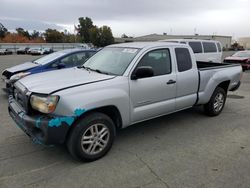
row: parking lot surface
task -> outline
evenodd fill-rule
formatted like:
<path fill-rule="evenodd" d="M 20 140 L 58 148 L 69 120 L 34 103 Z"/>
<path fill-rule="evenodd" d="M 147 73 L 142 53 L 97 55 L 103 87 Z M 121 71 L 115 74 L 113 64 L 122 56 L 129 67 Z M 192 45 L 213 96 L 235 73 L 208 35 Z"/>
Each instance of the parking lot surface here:
<path fill-rule="evenodd" d="M 200 187 L 250 188 L 250 72 L 245 72 L 242 79 L 242 84 L 239 90 L 235 92 L 229 92 L 225 108 L 221 115 L 214 117 L 208 117 L 203 114 L 201 107 L 197 107 L 135 125 L 119 131 L 112 149 L 105 157 L 97 161 L 89 163 L 81 163 L 73 160 L 64 146 L 49 147 L 33 144 L 27 136 L 19 129 L 8 115 L 7 106 L 7 96 L 1 89 L 0 94 L 0 188 L 13 187 L 115 187 L 150 187 L 154 188 L 167 187 Z M 38 57 L 23 55 L 0 56 L 0 72 L 6 68 Z M 4 87 L 4 83 L 0 81 L 0 88 Z"/>

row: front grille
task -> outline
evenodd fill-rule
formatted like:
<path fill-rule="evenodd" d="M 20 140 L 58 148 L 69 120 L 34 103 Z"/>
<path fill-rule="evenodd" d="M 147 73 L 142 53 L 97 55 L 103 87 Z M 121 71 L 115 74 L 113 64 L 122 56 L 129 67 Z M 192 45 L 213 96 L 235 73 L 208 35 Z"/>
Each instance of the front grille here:
<path fill-rule="evenodd" d="M 25 109 L 26 104 L 25 106 L 25 100 L 24 96 L 21 91 L 16 88 L 14 88 L 13 92 L 13 96 L 17 103 L 24 109 Z"/>
<path fill-rule="evenodd" d="M 12 91 L 12 95 L 15 100 L 20 107 L 26 112 L 28 112 L 28 100 L 29 96 L 27 95 L 27 91 L 26 89 L 17 87 L 16 84 L 15 84 Z"/>

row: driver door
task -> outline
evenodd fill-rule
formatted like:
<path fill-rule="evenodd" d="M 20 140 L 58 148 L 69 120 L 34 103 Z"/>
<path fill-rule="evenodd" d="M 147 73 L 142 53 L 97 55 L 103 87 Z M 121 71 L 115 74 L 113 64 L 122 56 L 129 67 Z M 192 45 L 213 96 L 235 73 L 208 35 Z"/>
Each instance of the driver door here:
<path fill-rule="evenodd" d="M 142 66 L 151 66 L 154 72 L 154 76 L 150 77 L 133 80 L 130 79 L 129 83 L 130 87 L 131 107 L 131 119 L 132 123 L 134 123 L 169 113 L 175 111 L 176 82 L 176 75 L 172 68 L 170 53 L 169 49 L 157 49 L 149 52 L 144 55 L 139 62 L 134 71 L 136 71 L 136 68 Z"/>

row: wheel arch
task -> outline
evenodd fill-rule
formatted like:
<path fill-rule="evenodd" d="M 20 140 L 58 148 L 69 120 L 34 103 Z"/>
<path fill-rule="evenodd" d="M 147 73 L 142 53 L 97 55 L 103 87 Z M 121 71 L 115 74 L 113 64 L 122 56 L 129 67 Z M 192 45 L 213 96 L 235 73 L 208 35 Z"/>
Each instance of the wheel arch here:
<path fill-rule="evenodd" d="M 230 81 L 231 80 L 226 80 L 228 81 L 224 81 L 217 85 L 219 86 L 216 87 L 219 87 L 223 89 L 225 89 L 223 90 L 227 93 L 229 87 Z"/>
<path fill-rule="evenodd" d="M 92 109 L 87 111 L 80 116 L 76 119 L 68 131 L 66 136 L 65 139 L 66 142 L 68 138 L 70 134 L 70 133 L 74 128 L 75 127 L 74 125 L 78 123 L 81 119 L 94 112 L 97 112 L 102 113 L 108 116 L 112 120 L 114 124 L 116 129 L 121 129 L 123 124 L 122 122 L 122 118 L 120 112 L 116 106 L 110 105 L 109 106 L 105 106 Z"/>

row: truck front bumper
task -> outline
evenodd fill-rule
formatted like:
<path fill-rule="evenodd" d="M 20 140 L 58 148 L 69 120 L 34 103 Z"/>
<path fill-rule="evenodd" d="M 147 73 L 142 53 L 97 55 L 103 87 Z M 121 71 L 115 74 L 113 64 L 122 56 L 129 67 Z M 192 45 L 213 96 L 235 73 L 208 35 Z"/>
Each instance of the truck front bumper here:
<path fill-rule="evenodd" d="M 40 115 L 30 116 L 26 114 L 12 96 L 10 96 L 9 99 L 9 108 L 8 106 L 9 113 L 12 118 L 18 126 L 19 127 L 36 143 L 38 143 L 46 145 L 51 145 L 60 144 L 64 143 L 65 140 L 68 132 L 73 121 L 72 121 L 70 125 L 67 121 L 61 121 L 62 117 L 52 117 L 44 115 Z M 55 122 L 60 122 L 56 125 Z"/>
<path fill-rule="evenodd" d="M 11 83 L 11 81 L 5 77 L 3 76 L 2 75 L 1 80 L 6 83 L 4 84 L 6 85 L 5 88 L 2 88 L 4 92 L 7 92 L 5 93 L 10 94 L 13 88 L 13 83 Z"/>

